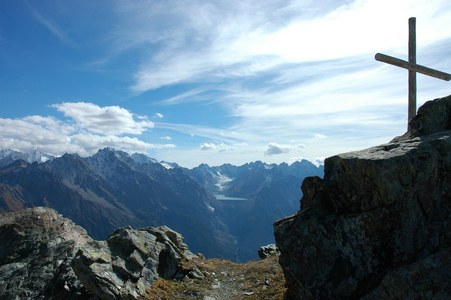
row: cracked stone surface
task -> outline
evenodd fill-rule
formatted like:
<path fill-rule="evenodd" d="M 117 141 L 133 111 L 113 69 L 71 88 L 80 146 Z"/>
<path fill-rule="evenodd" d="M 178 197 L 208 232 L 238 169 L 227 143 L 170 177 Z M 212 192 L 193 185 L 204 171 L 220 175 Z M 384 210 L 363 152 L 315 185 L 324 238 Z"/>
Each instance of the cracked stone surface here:
<path fill-rule="evenodd" d="M 301 209 L 297 214 L 275 222 L 275 234 L 277 245 L 281 253 L 280 262 L 285 274 L 290 299 L 306 299 L 323 298 L 346 299 L 355 298 L 378 299 L 438 298 L 451 295 L 451 283 L 449 279 L 451 267 L 449 256 L 451 243 L 451 96 L 428 102 L 418 110 L 418 115 L 411 121 L 409 132 L 386 144 L 359 151 L 337 155 L 326 159 L 324 178 L 314 177 L 306 178 L 302 184 L 303 196 L 301 200 Z"/>

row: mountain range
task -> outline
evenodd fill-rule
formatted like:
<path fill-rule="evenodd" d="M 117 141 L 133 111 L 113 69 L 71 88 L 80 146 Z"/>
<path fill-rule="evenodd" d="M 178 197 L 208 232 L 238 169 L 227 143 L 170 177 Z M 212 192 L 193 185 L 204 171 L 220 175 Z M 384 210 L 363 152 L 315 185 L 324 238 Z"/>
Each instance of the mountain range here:
<path fill-rule="evenodd" d="M 96 239 L 105 239 L 115 228 L 125 226 L 140 227 L 166 225 L 182 233 L 191 249 L 208 257 L 218 257 L 241 261 L 256 259 L 258 246 L 274 242 L 272 223 L 276 220 L 299 210 L 299 200 L 302 196 L 299 186 L 305 176 L 323 176 L 323 168 L 305 160 L 291 164 L 267 164 L 259 161 L 239 166 L 226 164 L 214 168 L 204 164 L 192 169 L 183 168 L 175 164 L 159 162 L 142 154 L 130 154 L 109 148 L 99 150 L 95 155 L 86 158 L 73 154 L 66 154 L 60 157 L 54 157 L 37 152 L 28 154 L 9 150 L 0 150 L 0 212 L 20 210 L 27 207 L 44 206 L 53 208 L 83 227 Z"/>

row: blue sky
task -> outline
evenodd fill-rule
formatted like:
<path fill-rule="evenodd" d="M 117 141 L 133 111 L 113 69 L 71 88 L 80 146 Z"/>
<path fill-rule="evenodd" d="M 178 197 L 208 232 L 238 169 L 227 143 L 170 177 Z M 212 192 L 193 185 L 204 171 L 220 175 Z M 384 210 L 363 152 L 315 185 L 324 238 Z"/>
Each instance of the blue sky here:
<path fill-rule="evenodd" d="M 417 63 L 447 72 L 451 72 L 451 2 L 447 0 L 390 0 L 322 1 L 304 0 L 200 1 L 48 1 L 2 0 L 0 7 L 0 147 L 22 151 L 37 150 L 51 154 L 78 153 L 83 156 L 94 154 L 100 148 L 109 146 L 131 152 L 144 153 L 152 157 L 190 167 L 203 163 L 214 165 L 225 163 L 241 164 L 257 160 L 270 163 L 291 162 L 301 159 L 316 161 L 335 154 L 365 148 L 387 142 L 393 137 L 404 133 L 407 125 L 407 71 L 375 61 L 373 55 L 377 52 L 407 59 L 408 17 L 417 17 Z M 451 94 L 450 83 L 419 74 L 418 79 L 418 104 Z"/>

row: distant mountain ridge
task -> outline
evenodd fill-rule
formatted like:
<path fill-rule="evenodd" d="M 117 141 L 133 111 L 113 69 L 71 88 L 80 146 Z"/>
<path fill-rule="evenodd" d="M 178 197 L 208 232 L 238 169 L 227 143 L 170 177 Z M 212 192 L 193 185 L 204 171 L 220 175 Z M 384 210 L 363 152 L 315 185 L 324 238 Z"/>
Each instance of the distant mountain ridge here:
<path fill-rule="evenodd" d="M 236 255 L 238 260 L 245 261 L 256 257 L 255 245 L 265 245 L 274 242 L 273 231 L 273 222 L 287 215 L 295 213 L 299 210 L 299 201 L 302 195 L 300 188 L 300 181 L 309 176 L 323 176 L 323 166 L 317 166 L 307 160 L 303 160 L 289 165 L 285 163 L 279 164 L 267 164 L 259 161 L 245 164 L 241 166 L 234 166 L 230 164 L 214 167 L 203 164 L 186 172 L 212 195 L 222 195 L 226 198 L 247 199 L 243 201 L 217 201 L 212 203 L 217 215 L 228 227 L 230 233 L 237 238 L 237 249 Z"/>
<path fill-rule="evenodd" d="M 125 152 L 108 149 L 103 149 L 91 157 L 83 158 L 75 154 L 67 154 L 44 163 L 29 163 L 19 160 L 0 168 L 0 210 L 5 211 L 17 210 L 26 207 L 45 206 L 53 208 L 83 227 L 96 238 L 105 238 L 114 228 L 130 225 L 134 227 L 156 226 L 165 224 L 183 231 L 193 249 L 204 252 L 208 256 L 217 256 L 233 258 L 234 238 L 228 234 L 227 227 L 210 211 L 208 203 L 212 198 L 197 183 L 179 169 L 167 169 L 157 163 L 138 163 Z"/>
<path fill-rule="evenodd" d="M 30 163 L 36 162 L 41 163 L 54 159 L 55 157 L 51 155 L 43 153 L 37 150 L 35 150 L 28 152 L 24 153 L 17 151 L 9 149 L 0 149 L 0 166 L 6 165 L 12 162 L 20 159 Z"/>
<path fill-rule="evenodd" d="M 202 164 L 195 168 L 186 171 L 192 177 L 208 191 L 214 194 L 223 194 L 234 197 L 238 197 L 253 198 L 266 186 L 270 184 L 272 180 L 278 176 L 299 176 L 315 174 L 319 174 L 323 171 L 322 167 L 318 167 L 312 163 L 306 160 L 297 161 L 290 165 L 286 163 L 276 164 L 267 164 L 260 161 L 256 161 L 251 163 L 247 163 L 241 166 L 236 166 L 229 164 L 224 164 L 220 166 L 211 167 L 206 164 Z M 258 181 L 259 185 L 255 186 Z"/>
<path fill-rule="evenodd" d="M 142 154 L 129 154 L 109 148 L 98 150 L 95 155 L 85 158 L 75 154 L 66 154 L 60 157 L 50 157 L 43 154 L 32 156 L 8 150 L 0 151 L 0 211 L 13 211 L 36 206 L 47 206 L 53 208 L 83 227 L 95 238 L 105 238 L 114 228 L 129 225 L 136 227 L 167 225 L 182 233 L 191 249 L 203 253 L 208 257 L 221 257 L 241 261 L 256 258 L 256 249 L 263 244 L 273 242 L 272 223 L 277 219 L 287 214 L 296 212 L 299 208 L 300 191 L 299 184 L 305 176 L 322 175 L 323 170 L 306 161 L 280 165 L 255 162 L 238 167 L 228 164 L 216 167 L 202 165 L 193 169 L 181 168 L 175 164 L 161 163 Z M 247 201 L 221 201 L 214 198 L 219 194 L 247 199 Z"/>

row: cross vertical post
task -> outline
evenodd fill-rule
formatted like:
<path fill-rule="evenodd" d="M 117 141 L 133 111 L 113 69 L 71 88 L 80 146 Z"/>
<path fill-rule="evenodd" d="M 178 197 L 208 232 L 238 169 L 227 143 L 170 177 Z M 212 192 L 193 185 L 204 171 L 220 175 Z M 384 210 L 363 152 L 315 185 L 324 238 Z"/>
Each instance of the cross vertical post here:
<path fill-rule="evenodd" d="M 379 61 L 403 68 L 408 70 L 408 123 L 416 114 L 416 92 L 417 90 L 416 73 L 421 73 L 425 75 L 433 77 L 447 81 L 451 81 L 451 74 L 440 71 L 416 64 L 416 18 L 412 16 L 409 20 L 409 30 L 408 53 L 408 61 L 400 59 L 380 53 L 376 53 L 375 58 L 378 62 Z"/>
<path fill-rule="evenodd" d="M 408 73 L 408 121 L 410 121 L 416 114 L 417 101 L 416 97 L 417 91 L 416 72 L 413 70 L 409 70 Z M 408 60 L 409 64 L 414 65 L 416 64 L 416 17 L 411 17 L 408 22 L 409 26 L 409 31 L 408 54 Z"/>

